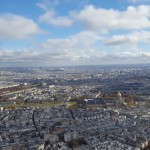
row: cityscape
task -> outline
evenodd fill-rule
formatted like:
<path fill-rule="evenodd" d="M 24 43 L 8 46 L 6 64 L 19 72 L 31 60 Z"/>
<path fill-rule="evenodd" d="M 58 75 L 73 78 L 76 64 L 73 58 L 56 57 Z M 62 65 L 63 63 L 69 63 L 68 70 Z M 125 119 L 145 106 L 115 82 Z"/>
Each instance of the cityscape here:
<path fill-rule="evenodd" d="M 45 150 L 43 149 L 52 150 L 104 150 L 108 149 L 121 150 L 144 150 L 149 149 L 150 145 L 150 91 L 150 65 L 115 65 L 109 66 L 87 66 L 65 67 L 55 67 L 51 68 L 47 67 L 25 68 L 0 68 L 0 117 L 1 121 L 0 128 L 0 150 L 12 150 L 16 149 L 21 150 L 25 149 L 28 150 Z"/>
<path fill-rule="evenodd" d="M 0 150 L 150 150 L 150 0 L 0 0 Z"/>

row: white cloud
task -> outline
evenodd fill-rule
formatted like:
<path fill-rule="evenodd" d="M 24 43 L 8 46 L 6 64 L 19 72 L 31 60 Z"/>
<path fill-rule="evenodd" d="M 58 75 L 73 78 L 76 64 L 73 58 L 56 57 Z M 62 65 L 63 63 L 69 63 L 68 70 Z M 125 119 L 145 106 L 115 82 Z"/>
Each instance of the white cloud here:
<path fill-rule="evenodd" d="M 83 65 L 92 64 L 120 64 L 139 63 L 150 63 L 150 52 L 139 51 L 136 53 L 135 53 L 131 51 L 118 52 L 114 53 L 99 52 L 93 49 L 92 51 L 94 52 L 93 55 L 92 55 L 88 53 L 82 53 L 75 51 L 71 51 L 53 52 L 47 51 L 43 52 L 26 50 L 17 50 L 19 51 L 10 50 L 0 51 L 0 66 L 6 65 L 12 66 L 10 65 L 21 66 L 36 66 L 53 65 L 51 66 L 60 65 L 78 65 L 85 64 Z M 138 58 L 138 62 L 137 60 Z"/>
<path fill-rule="evenodd" d="M 37 24 L 32 20 L 24 17 L 22 16 L 17 15 L 9 13 L 4 13 L 6 14 L 0 14 L 0 38 L 4 38 L 8 39 L 6 38 L 13 39 L 21 39 L 28 38 L 36 34 L 37 34 L 41 33 L 41 31 Z"/>
<path fill-rule="evenodd" d="M 98 33 L 87 31 L 85 31 L 78 33 L 67 38 L 57 39 L 58 38 L 54 39 L 49 39 L 41 44 L 40 47 L 42 49 L 53 51 L 53 50 L 58 51 L 67 51 L 65 50 L 81 51 L 81 52 L 85 50 L 94 48 L 96 42 L 100 40 L 101 38 L 102 37 L 97 34 Z"/>
<path fill-rule="evenodd" d="M 55 12 L 51 10 L 46 11 L 43 15 L 42 14 L 39 18 L 39 19 L 41 22 L 45 22 L 51 25 L 58 26 L 64 26 L 68 27 L 72 25 L 73 23 L 73 22 L 69 17 L 63 16 L 56 16 Z"/>
<path fill-rule="evenodd" d="M 75 19 L 81 22 L 82 22 L 86 29 L 91 30 L 103 32 L 108 32 L 109 30 L 122 29 L 126 30 L 141 29 L 150 28 L 150 19 L 149 21 L 150 13 L 150 6 L 142 6 L 142 5 L 137 7 L 129 6 L 125 11 L 121 11 L 113 9 L 107 9 L 97 8 L 92 5 L 88 5 L 82 10 L 78 12 L 73 12 L 72 15 Z"/>
<path fill-rule="evenodd" d="M 135 51 L 131 51 L 131 50 L 129 51 L 124 51 L 116 53 L 112 55 L 111 56 L 116 63 L 120 63 L 130 64 L 134 63 L 138 64 L 143 63 L 150 63 L 150 52 L 138 51 L 135 53 Z M 120 59 L 120 62 L 119 61 Z"/>
<path fill-rule="evenodd" d="M 16 51 L 10 50 L 6 50 L 0 51 L 0 63 L 9 62 L 15 62 L 21 64 L 25 63 L 29 65 L 35 64 L 41 62 L 41 64 L 49 63 L 53 62 L 54 64 L 59 63 L 59 65 L 64 64 L 80 64 L 93 58 L 98 56 L 100 58 L 103 54 L 95 49 L 95 43 L 101 39 L 101 37 L 97 35 L 97 33 L 86 31 L 76 34 L 64 39 L 49 39 L 44 42 L 37 45 L 36 51 L 32 49 L 22 50 Z"/>
<path fill-rule="evenodd" d="M 150 32 L 148 31 L 135 31 L 133 32 L 128 34 L 120 35 L 114 35 L 109 39 L 107 39 L 103 42 L 107 45 L 113 45 L 117 46 L 115 45 L 130 44 L 134 44 L 141 43 L 150 42 Z"/>
<path fill-rule="evenodd" d="M 40 21 L 56 26 L 71 26 L 74 22 L 78 22 L 83 24 L 86 30 L 80 32 L 65 38 L 50 38 L 41 43 L 37 44 L 37 47 L 32 46 L 32 49 L 27 48 L 24 50 L 0 50 L 0 64 L 7 63 L 12 64 L 12 62 L 21 65 L 40 65 L 38 64 L 47 65 L 49 64 L 54 65 L 58 64 L 63 65 L 67 64 L 69 65 L 76 64 L 74 65 L 87 64 L 93 64 L 126 63 L 139 63 L 150 62 L 150 53 L 143 50 L 134 50 L 134 48 L 138 48 L 137 44 L 140 43 L 150 42 L 150 32 L 145 30 L 150 28 L 150 6 L 141 6 L 135 7 L 131 6 L 126 9 L 127 10 L 121 11 L 113 9 L 107 9 L 97 8 L 91 5 L 86 6 L 82 10 L 69 12 L 68 16 L 57 16 L 57 13 L 52 9 L 49 3 L 47 5 L 48 0 L 45 0 L 45 3 L 38 3 L 37 5 L 44 10 L 44 14 L 39 17 Z M 5 38 L 20 39 L 27 38 L 31 36 L 40 32 L 38 25 L 34 21 L 21 16 L 10 14 L 2 14 L 0 17 L 0 38 Z M 120 34 L 122 30 L 127 30 L 126 34 L 114 35 L 110 38 L 105 38 L 111 36 L 108 34 L 101 34 L 113 30 L 111 31 L 122 29 L 116 32 Z M 55 6 L 59 2 L 54 0 L 55 4 Z M 109 45 L 113 46 L 117 47 L 109 47 Z"/>
<path fill-rule="evenodd" d="M 38 7 L 44 10 L 44 11 L 48 11 L 49 9 L 53 9 L 51 8 L 59 4 L 59 0 L 41 0 L 41 2 L 37 2 L 36 5 Z"/>
<path fill-rule="evenodd" d="M 59 16 L 55 11 L 53 6 L 52 8 L 48 2 L 50 1 L 45 1 L 47 2 L 37 3 L 37 6 L 44 10 L 44 14 L 39 17 L 39 21 L 47 23 L 56 26 L 67 26 L 65 27 L 71 26 L 76 22 L 81 22 L 87 30 L 97 31 L 104 32 L 104 33 L 109 31 L 110 30 L 118 30 L 116 29 L 131 30 L 135 29 L 137 30 L 141 29 L 150 28 L 150 19 L 149 21 L 150 13 L 150 6 L 146 5 L 141 5 L 136 7 L 132 6 L 128 6 L 126 10 L 123 11 L 114 9 L 96 8 L 95 6 L 91 5 L 87 5 L 83 8 L 80 10 L 72 11 L 68 12 L 68 15 L 64 16 Z"/>
<path fill-rule="evenodd" d="M 128 2 L 133 3 L 140 3 L 149 2 L 149 0 L 128 0 Z"/>
<path fill-rule="evenodd" d="M 66 64 L 66 62 L 73 62 L 77 60 L 78 58 L 78 54 L 72 51 L 64 52 L 50 52 L 46 51 L 44 52 L 38 51 L 34 51 L 33 49 L 31 50 L 1 50 L 0 53 L 0 66 L 4 66 L 2 65 L 9 66 L 39 66 L 50 65 L 54 66 L 58 64 L 61 65 Z"/>
<path fill-rule="evenodd" d="M 107 47 L 107 46 L 100 50 L 96 45 L 103 37 L 99 36 L 96 32 L 84 31 L 63 39 L 55 38 L 57 39 L 49 39 L 45 41 L 42 43 L 38 44 L 36 48 L 30 48 L 18 50 L 1 50 L 0 53 L 0 66 L 5 65 L 32 66 L 38 66 L 43 65 L 41 66 L 56 65 L 78 65 L 85 64 L 83 65 L 92 64 L 114 64 L 143 63 L 150 63 L 150 52 L 145 51 L 131 46 L 132 47 L 127 46 L 126 49 L 121 47 L 119 47 L 119 49 L 110 50 L 106 51 Z M 134 34 L 132 35 L 140 35 L 140 33 L 133 32 Z M 148 33 L 145 31 L 140 31 L 144 33 L 143 34 L 147 35 Z"/>
<path fill-rule="evenodd" d="M 46 1 L 42 1 L 41 3 L 36 3 L 36 5 L 40 8 L 44 10 L 44 14 L 39 17 L 40 22 L 44 22 L 51 25 L 58 26 L 64 26 L 68 27 L 72 25 L 73 24 L 73 20 L 68 16 L 57 16 L 56 12 L 52 8 L 53 5 L 57 5 L 59 3 L 58 0 L 53 0 L 52 2 L 48 0 L 44 0 Z"/>

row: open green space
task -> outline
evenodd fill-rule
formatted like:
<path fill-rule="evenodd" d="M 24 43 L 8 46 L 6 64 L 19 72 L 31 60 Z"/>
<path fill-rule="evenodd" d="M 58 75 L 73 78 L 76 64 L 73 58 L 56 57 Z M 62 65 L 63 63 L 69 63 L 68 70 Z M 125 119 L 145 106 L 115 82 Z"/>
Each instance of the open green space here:
<path fill-rule="evenodd" d="M 3 107 L 4 109 L 8 108 L 12 109 L 11 108 L 13 109 L 27 107 L 51 107 L 59 105 L 62 105 L 63 103 L 59 101 L 55 102 L 39 102 L 25 103 L 15 103 L 17 104 L 9 103 L 0 103 L 0 107 Z"/>

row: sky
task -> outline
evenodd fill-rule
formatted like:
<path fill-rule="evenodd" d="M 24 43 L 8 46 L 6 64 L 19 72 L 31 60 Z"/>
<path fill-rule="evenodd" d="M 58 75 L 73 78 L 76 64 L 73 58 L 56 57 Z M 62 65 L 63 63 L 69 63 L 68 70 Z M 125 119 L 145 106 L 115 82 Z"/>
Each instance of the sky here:
<path fill-rule="evenodd" d="M 10 67 L 55 66 L 87 65 L 119 64 L 141 64 L 150 63 L 150 0 L 0 0 L 0 67 Z"/>

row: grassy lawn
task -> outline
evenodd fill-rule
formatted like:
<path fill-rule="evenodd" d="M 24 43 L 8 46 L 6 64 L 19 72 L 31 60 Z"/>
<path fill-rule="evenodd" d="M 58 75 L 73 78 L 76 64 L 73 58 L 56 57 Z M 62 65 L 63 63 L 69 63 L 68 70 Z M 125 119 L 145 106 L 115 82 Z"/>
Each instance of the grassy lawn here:
<path fill-rule="evenodd" d="M 38 102 L 28 103 L 24 103 L 10 104 L 0 104 L 0 107 L 2 107 L 6 109 L 7 108 L 13 108 L 11 109 L 26 107 L 49 107 L 47 108 L 51 107 L 63 104 L 62 102 L 58 101 L 56 102 Z"/>

